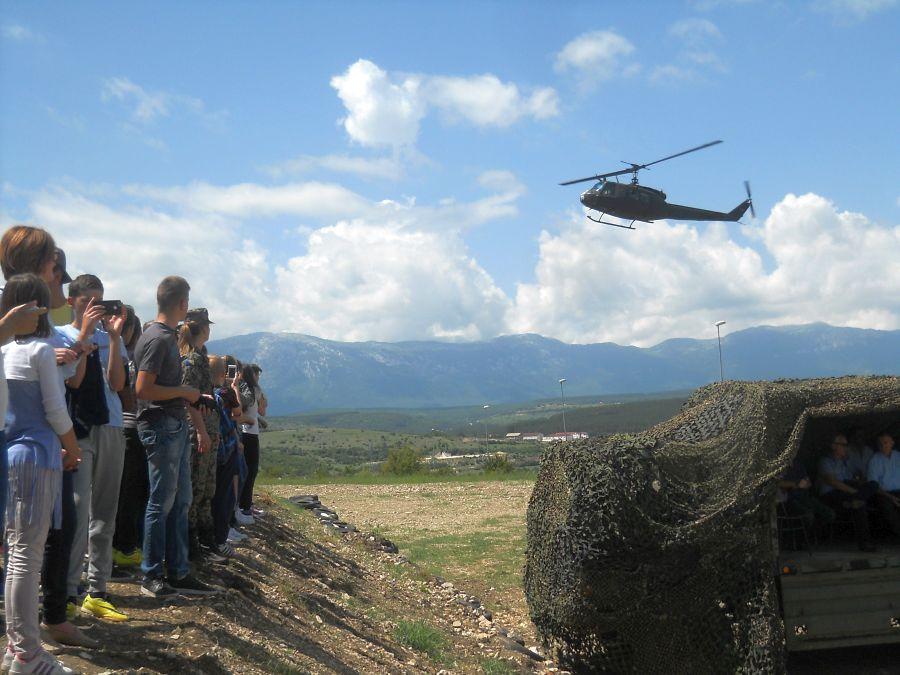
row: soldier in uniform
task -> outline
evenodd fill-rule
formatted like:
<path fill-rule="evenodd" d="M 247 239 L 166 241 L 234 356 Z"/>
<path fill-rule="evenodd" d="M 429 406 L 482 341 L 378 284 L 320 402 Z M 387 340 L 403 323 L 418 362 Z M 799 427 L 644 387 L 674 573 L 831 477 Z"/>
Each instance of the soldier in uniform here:
<path fill-rule="evenodd" d="M 189 514 L 189 526 L 190 558 L 195 561 L 201 556 L 203 549 L 214 550 L 214 530 L 211 507 L 216 485 L 216 449 L 218 445 L 219 427 L 216 410 L 201 406 L 189 409 L 191 448 L 191 474 L 193 498 Z M 205 345 L 209 338 L 211 322 L 206 308 L 189 309 L 186 320 L 179 330 L 179 348 L 182 358 L 183 385 L 199 388 L 201 395 L 213 395 L 213 384 Z"/>

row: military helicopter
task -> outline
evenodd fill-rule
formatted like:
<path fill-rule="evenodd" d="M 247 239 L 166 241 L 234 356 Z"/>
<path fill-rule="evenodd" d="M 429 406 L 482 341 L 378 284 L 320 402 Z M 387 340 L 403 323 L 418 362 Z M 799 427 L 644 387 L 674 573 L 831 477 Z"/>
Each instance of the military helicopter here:
<path fill-rule="evenodd" d="M 630 168 L 559 183 L 564 186 L 589 181 L 600 181 L 581 194 L 580 201 L 585 207 L 600 213 L 599 219 L 586 215 L 592 221 L 620 228 L 634 230 L 634 221 L 650 222 L 665 218 L 695 221 L 738 221 L 749 208 L 754 218 L 755 214 L 748 181 L 743 181 L 748 198 L 728 213 L 667 203 L 665 193 L 660 190 L 640 185 L 638 181 L 638 172 L 656 164 L 722 143 L 720 139 L 644 164 L 625 162 Z M 601 220 L 605 214 L 632 221 L 627 225 Z M 630 184 L 619 183 L 617 176 L 632 174 Z M 616 176 L 616 182 L 607 181 Z"/>

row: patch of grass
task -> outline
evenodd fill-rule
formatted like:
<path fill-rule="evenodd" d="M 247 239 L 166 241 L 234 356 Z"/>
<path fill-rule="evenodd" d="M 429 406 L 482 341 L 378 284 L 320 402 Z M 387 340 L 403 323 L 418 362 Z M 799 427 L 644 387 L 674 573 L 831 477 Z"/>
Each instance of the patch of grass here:
<path fill-rule="evenodd" d="M 428 655 L 434 661 L 442 662 L 445 658 L 445 651 L 450 643 L 443 633 L 423 621 L 399 621 L 394 633 L 397 640 L 403 644 Z"/>
<path fill-rule="evenodd" d="M 508 662 L 498 658 L 489 658 L 481 661 L 480 664 L 483 675 L 513 675 L 519 671 L 512 665 Z"/>

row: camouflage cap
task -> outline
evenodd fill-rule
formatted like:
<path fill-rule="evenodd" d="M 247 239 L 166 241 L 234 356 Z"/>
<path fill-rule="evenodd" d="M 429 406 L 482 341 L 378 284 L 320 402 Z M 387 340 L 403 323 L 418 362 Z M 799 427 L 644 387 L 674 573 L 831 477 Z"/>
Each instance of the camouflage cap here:
<path fill-rule="evenodd" d="M 194 323 L 198 323 L 213 324 L 208 315 L 208 310 L 205 308 L 195 308 L 189 310 L 186 317 L 186 321 Z"/>

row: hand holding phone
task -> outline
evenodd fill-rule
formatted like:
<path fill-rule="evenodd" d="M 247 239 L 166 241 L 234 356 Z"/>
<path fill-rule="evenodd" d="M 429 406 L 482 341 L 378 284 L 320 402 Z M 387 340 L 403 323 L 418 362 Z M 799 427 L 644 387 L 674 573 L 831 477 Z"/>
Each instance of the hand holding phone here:
<path fill-rule="evenodd" d="M 233 380 L 235 378 L 237 369 L 235 364 L 230 364 L 229 366 L 228 364 L 227 375 L 228 379 L 232 379 Z"/>
<path fill-rule="evenodd" d="M 96 303 L 104 307 L 104 316 L 117 316 L 121 314 L 123 305 L 121 300 L 103 300 Z"/>

